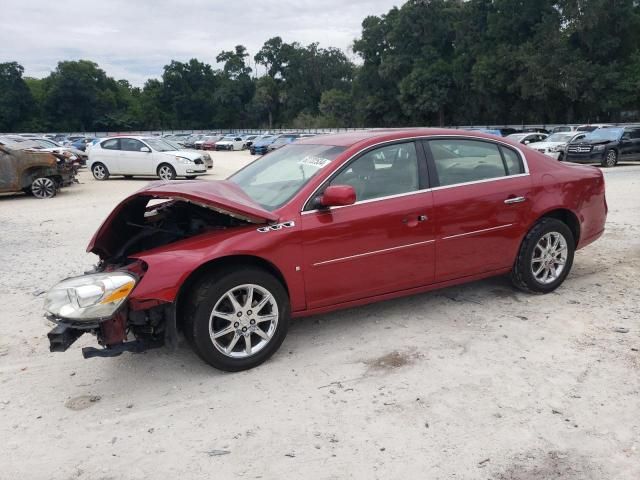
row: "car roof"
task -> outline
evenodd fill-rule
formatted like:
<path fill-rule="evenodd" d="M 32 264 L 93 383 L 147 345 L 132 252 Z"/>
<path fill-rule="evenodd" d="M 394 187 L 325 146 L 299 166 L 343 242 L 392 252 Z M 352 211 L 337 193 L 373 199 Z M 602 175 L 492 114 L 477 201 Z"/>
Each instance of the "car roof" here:
<path fill-rule="evenodd" d="M 374 143 L 397 140 L 405 138 L 437 136 L 461 136 L 483 138 L 494 140 L 504 138 L 478 131 L 461 130 L 457 129 L 429 128 L 407 128 L 405 129 L 377 129 L 331 134 L 299 139 L 295 144 L 310 144 L 334 146 L 351 147 L 359 144 Z"/>

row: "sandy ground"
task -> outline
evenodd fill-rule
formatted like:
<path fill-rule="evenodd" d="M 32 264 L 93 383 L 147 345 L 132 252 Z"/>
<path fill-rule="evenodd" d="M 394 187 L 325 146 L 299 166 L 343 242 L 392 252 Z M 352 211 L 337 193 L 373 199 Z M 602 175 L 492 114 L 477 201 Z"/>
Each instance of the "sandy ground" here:
<path fill-rule="evenodd" d="M 202 363 L 183 343 L 175 354 L 163 349 L 139 355 L 125 354 L 115 359 L 82 359 L 79 347 L 92 344 L 92 337 L 84 337 L 65 354 L 49 354 L 46 333 L 50 327 L 42 316 L 42 292 L 63 277 L 81 273 L 95 262 L 95 257 L 83 252 L 89 238 L 116 202 L 145 183 L 141 180 L 95 181 L 84 171 L 80 184 L 67 189 L 49 202 L 18 196 L 0 198 L 0 479 L 291 478 L 395 478 L 530 480 L 553 479 L 640 479 L 640 298 L 640 166 L 622 166 L 606 172 L 610 213 L 605 237 L 577 254 L 573 271 L 561 289 L 547 296 L 532 296 L 513 290 L 506 279 L 499 278 L 295 322 L 279 353 L 259 368 L 236 374 L 221 373 Z M 221 178 L 253 158 L 245 152 L 214 154 L 214 178 Z"/>

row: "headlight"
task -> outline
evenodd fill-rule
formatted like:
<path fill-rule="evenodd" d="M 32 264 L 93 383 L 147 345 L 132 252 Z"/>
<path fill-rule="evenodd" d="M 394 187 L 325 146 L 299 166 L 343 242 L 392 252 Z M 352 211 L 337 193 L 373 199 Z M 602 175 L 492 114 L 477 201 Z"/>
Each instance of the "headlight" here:
<path fill-rule="evenodd" d="M 603 151 L 605 149 L 605 145 L 595 145 L 593 149 L 593 151 Z"/>
<path fill-rule="evenodd" d="M 551 151 L 556 152 L 563 152 L 565 148 L 565 146 L 563 145 L 558 145 L 560 146 L 553 147 L 551 150 Z"/>
<path fill-rule="evenodd" d="M 194 162 L 188 158 L 176 156 L 175 159 L 178 163 L 183 164 L 191 164 Z"/>
<path fill-rule="evenodd" d="M 60 282 L 47 293 L 44 307 L 47 312 L 57 317 L 78 320 L 92 320 L 109 317 L 123 304 L 136 284 L 136 278 L 126 272 L 113 272 L 109 273 L 94 274 L 71 278 Z"/>

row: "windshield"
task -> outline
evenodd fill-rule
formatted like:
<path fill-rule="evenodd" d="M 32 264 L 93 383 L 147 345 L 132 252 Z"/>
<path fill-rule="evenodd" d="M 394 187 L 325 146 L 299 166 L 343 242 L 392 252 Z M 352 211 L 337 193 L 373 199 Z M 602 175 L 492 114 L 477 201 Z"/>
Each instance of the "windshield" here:
<path fill-rule="evenodd" d="M 621 137 L 624 132 L 624 128 L 600 128 L 595 130 L 588 134 L 585 140 L 594 141 L 613 141 L 617 140 Z"/>
<path fill-rule="evenodd" d="M 174 151 L 176 150 L 172 145 L 161 139 L 157 138 L 144 138 L 143 140 L 154 150 L 159 152 Z"/>
<path fill-rule="evenodd" d="M 545 142 L 568 142 L 573 138 L 574 134 L 572 133 L 556 133 L 551 135 L 545 139 Z"/>
<path fill-rule="evenodd" d="M 283 205 L 289 200 L 308 182 L 341 153 L 346 149 L 342 147 L 321 145 L 297 145 L 293 144 L 284 147 L 260 158 L 230 177 L 229 180 L 239 185 L 249 197 L 264 208 L 271 211 Z"/>

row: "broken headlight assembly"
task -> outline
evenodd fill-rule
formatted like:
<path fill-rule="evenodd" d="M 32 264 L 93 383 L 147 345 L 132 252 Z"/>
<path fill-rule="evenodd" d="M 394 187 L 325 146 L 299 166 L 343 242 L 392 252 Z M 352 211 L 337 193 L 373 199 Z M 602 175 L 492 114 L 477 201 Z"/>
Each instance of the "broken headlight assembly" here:
<path fill-rule="evenodd" d="M 87 321 L 103 319 L 112 316 L 126 300 L 138 281 L 133 275 L 120 271 L 92 274 L 66 279 L 56 285 L 47 293 L 44 306 L 46 311 L 55 317 L 59 318 L 82 321 Z"/>

